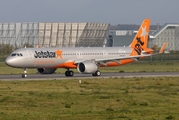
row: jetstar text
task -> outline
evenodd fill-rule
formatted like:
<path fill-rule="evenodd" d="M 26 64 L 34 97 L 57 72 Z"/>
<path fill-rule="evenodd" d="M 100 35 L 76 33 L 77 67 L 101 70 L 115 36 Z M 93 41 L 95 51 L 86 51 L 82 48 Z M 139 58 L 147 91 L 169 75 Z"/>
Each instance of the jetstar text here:
<path fill-rule="evenodd" d="M 46 52 L 40 51 L 41 52 L 35 51 L 34 57 L 37 58 L 55 58 L 56 56 L 55 52 L 51 52 L 47 51 Z"/>

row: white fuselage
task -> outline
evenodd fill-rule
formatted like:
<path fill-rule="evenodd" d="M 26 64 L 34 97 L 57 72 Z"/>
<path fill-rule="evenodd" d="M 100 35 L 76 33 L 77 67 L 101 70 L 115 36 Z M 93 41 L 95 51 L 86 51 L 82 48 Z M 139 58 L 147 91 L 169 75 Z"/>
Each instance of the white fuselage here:
<path fill-rule="evenodd" d="M 123 57 L 130 56 L 132 49 L 129 47 L 88 47 L 84 48 L 83 47 L 79 48 L 23 48 L 16 50 L 13 52 L 11 54 L 6 60 L 6 62 L 9 66 L 13 67 L 24 68 L 41 68 L 41 67 L 45 68 L 49 68 L 54 67 L 67 62 L 71 62 L 98 59 L 102 59 L 119 57 Z M 61 66 L 62 68 L 63 66 L 63 65 Z M 59 67 L 56 68 L 60 68 L 60 66 Z"/>

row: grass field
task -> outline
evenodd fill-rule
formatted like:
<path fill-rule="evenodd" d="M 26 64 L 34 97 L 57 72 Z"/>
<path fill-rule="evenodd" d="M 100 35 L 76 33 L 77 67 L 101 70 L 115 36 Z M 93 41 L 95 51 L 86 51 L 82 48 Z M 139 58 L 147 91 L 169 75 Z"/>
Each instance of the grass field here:
<path fill-rule="evenodd" d="M 102 73 L 107 72 L 164 72 L 175 71 L 179 71 L 179 61 L 172 61 L 168 62 L 137 62 L 126 65 L 121 66 L 117 67 L 106 67 L 100 68 L 100 69 Z M 0 62 L 0 74 L 22 74 L 23 72 L 23 70 L 18 68 L 12 68 L 7 66 L 4 62 Z M 28 69 L 27 72 L 29 74 L 36 74 L 37 72 L 37 70 L 35 69 Z M 60 73 L 65 73 L 66 70 L 62 68 L 61 69 L 57 69 L 55 73 L 57 74 Z M 77 72 L 76 68 L 75 70 L 74 68 L 74 72 Z"/>
<path fill-rule="evenodd" d="M 33 81 L 0 81 L 0 120 L 10 120 L 14 119 L 19 120 L 58 120 L 56 119 L 63 120 L 99 120 L 97 119 L 106 120 L 159 120 L 172 119 L 179 120 L 179 81 L 178 83 L 179 77 L 159 77 L 155 78 L 122 78 L 100 79 L 83 79 L 81 85 L 77 79 L 61 80 Z"/>

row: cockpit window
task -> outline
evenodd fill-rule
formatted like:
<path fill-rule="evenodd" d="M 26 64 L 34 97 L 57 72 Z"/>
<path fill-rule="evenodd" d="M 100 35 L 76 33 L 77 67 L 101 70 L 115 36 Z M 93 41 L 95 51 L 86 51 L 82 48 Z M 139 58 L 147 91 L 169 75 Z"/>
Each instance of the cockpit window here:
<path fill-rule="evenodd" d="M 12 53 L 11 56 L 24 56 L 20 53 Z"/>
<path fill-rule="evenodd" d="M 14 54 L 11 54 L 11 56 L 16 56 L 16 53 L 12 53 Z"/>

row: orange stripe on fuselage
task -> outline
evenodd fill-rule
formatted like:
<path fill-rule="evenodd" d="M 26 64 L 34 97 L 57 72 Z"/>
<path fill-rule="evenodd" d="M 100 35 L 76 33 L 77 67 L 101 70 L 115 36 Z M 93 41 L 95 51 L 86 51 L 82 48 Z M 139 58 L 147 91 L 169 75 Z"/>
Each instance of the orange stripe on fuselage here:
<path fill-rule="evenodd" d="M 74 64 L 74 62 L 64 62 L 66 63 L 56 65 L 56 66 L 51 67 L 53 68 L 77 68 L 77 66 L 78 65 Z"/>

